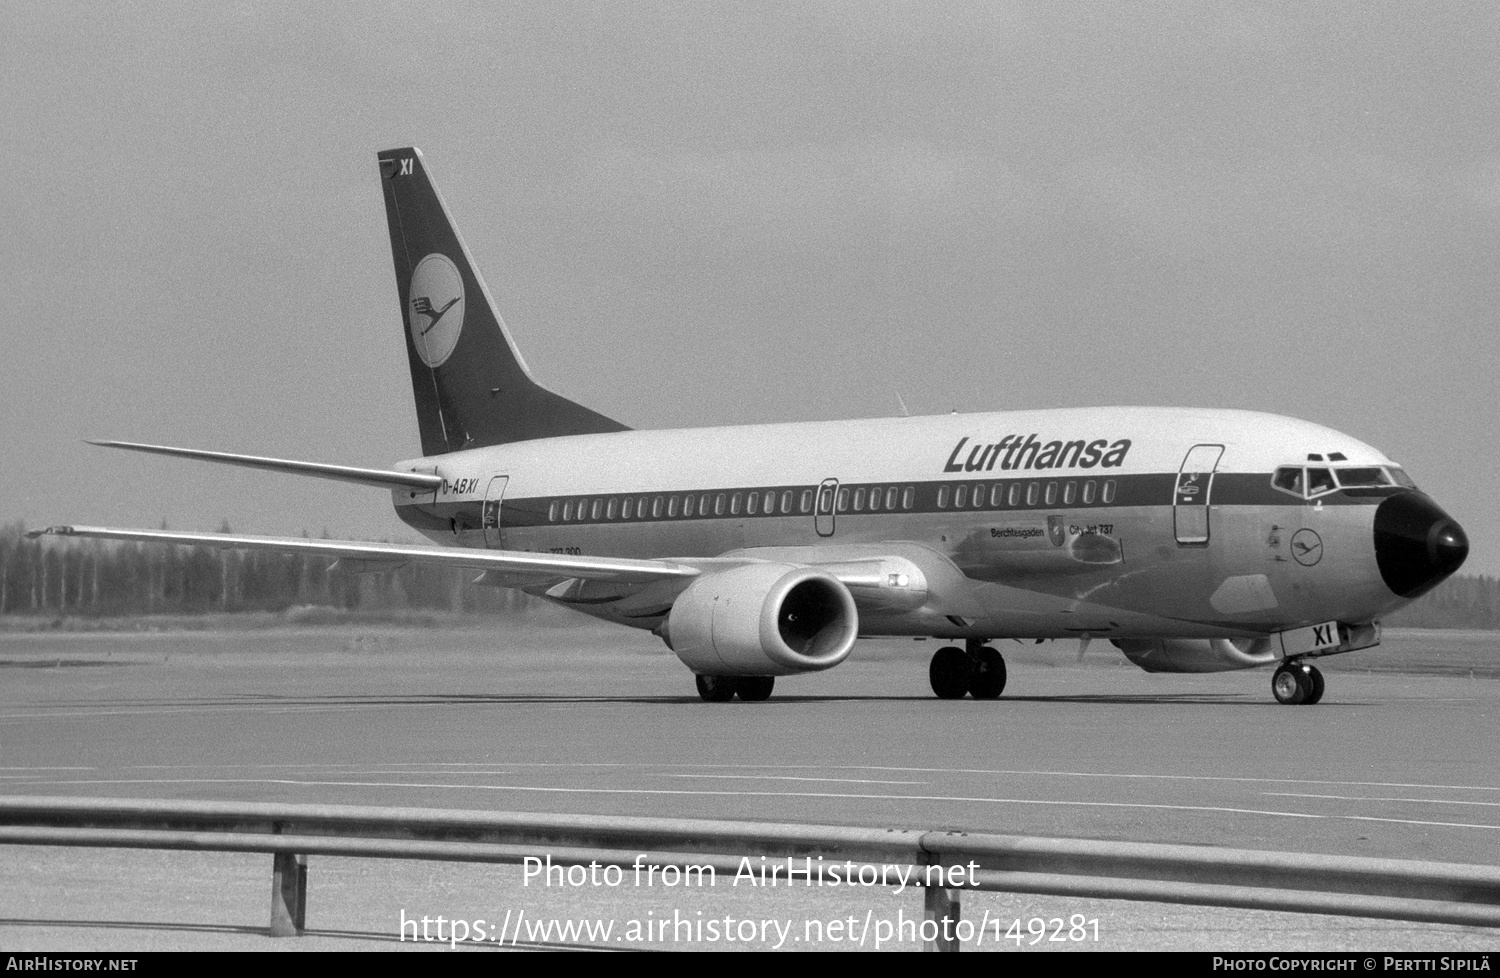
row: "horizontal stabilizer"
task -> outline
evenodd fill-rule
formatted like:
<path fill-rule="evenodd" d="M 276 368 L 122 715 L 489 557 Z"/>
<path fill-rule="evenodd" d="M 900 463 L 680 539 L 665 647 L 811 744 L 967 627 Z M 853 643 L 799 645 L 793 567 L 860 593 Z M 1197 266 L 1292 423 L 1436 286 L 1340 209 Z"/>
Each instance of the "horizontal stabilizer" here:
<path fill-rule="evenodd" d="M 419 492 L 436 491 L 444 481 L 441 476 L 429 473 L 405 472 L 270 458 L 257 456 L 110 440 L 87 440 L 88 444 L 206 461 L 373 486 L 387 489 Z"/>
<path fill-rule="evenodd" d="M 364 562 L 414 562 L 535 576 L 536 581 L 575 578 L 629 582 L 645 582 L 698 576 L 699 569 L 667 560 L 574 556 L 507 551 L 297 538 L 286 538 L 63 525 L 29 532 L 27 537 L 56 536 L 204 546 L 234 550 L 261 550 Z"/>

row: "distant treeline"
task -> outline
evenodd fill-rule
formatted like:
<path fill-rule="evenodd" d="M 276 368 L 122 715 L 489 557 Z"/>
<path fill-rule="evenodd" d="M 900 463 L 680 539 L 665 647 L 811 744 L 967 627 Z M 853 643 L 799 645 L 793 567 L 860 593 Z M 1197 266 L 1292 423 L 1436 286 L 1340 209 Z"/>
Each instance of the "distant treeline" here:
<path fill-rule="evenodd" d="M 316 605 L 383 611 L 413 609 L 494 614 L 526 608 L 529 599 L 513 590 L 469 585 L 477 572 L 410 563 L 387 573 L 354 574 L 327 559 L 256 552 L 221 551 L 206 547 L 146 545 L 57 538 L 25 539 L 20 523 L 0 527 L 0 614 L 71 614 L 101 616 L 283 610 L 293 606 Z M 1500 629 L 1500 578 L 1456 575 L 1408 607 L 1385 618 L 1385 624 L 1398 627 Z M 232 532 L 226 523 L 220 532 Z"/>
<path fill-rule="evenodd" d="M 1386 617 L 1383 623 L 1393 627 L 1486 629 L 1500 629 L 1500 578 L 1481 576 L 1453 576 L 1412 604 Z"/>
<path fill-rule="evenodd" d="M 203 546 L 168 546 L 57 538 L 26 539 L 21 523 L 0 527 L 0 615 L 60 615 L 111 616 L 283 610 L 300 604 L 383 611 L 417 609 L 449 612 L 504 613 L 524 606 L 530 599 L 512 590 L 468 585 L 479 572 L 411 563 L 387 573 L 355 574 L 327 559 L 260 552 L 223 551 Z M 233 532 L 226 523 L 220 532 Z"/>

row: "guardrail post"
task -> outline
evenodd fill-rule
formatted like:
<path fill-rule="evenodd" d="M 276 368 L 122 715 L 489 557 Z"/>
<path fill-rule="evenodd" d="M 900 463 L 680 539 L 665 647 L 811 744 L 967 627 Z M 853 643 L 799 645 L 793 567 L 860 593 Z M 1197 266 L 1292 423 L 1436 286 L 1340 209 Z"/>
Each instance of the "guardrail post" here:
<path fill-rule="evenodd" d="M 955 952 L 961 950 L 957 936 L 957 928 L 961 915 L 961 898 L 959 889 L 928 885 L 924 889 L 924 951 Z M 925 932 L 935 930 L 936 934 L 932 940 L 925 940 Z"/>
<path fill-rule="evenodd" d="M 307 869 L 305 856 L 286 852 L 273 853 L 273 869 L 270 930 L 269 935 L 275 937 L 301 936 L 305 930 Z"/>

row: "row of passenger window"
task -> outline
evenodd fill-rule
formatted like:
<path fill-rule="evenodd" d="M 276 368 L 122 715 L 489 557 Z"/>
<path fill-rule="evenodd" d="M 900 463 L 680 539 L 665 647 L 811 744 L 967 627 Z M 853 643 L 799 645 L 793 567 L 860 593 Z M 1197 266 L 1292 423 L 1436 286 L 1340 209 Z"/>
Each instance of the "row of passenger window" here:
<path fill-rule="evenodd" d="M 899 507 L 904 510 L 912 510 L 915 504 L 915 487 L 909 486 L 904 488 L 893 486 L 887 487 L 876 486 L 872 487 L 843 487 L 838 490 L 836 508 L 837 513 L 846 513 L 852 508 L 856 512 L 895 511 Z M 828 500 L 826 494 L 831 491 L 832 486 L 826 486 L 820 491 L 824 494 L 820 501 L 819 512 L 828 512 Z"/>
<path fill-rule="evenodd" d="M 1080 501 L 1085 505 L 1093 505 L 1097 499 L 1106 504 L 1114 503 L 1116 493 L 1116 480 L 1103 480 L 1102 489 L 1096 480 L 1085 480 L 1081 487 L 1077 480 L 1062 483 L 1055 481 L 1025 481 L 997 482 L 992 485 L 960 483 L 955 486 L 942 485 L 938 490 L 937 503 L 939 508 L 949 508 L 951 491 L 951 504 L 953 509 L 972 508 L 1000 508 L 1021 506 L 1054 505 L 1061 499 L 1062 505 L 1072 505 Z"/>
<path fill-rule="evenodd" d="M 549 504 L 548 517 L 550 522 L 633 520 L 669 518 L 705 518 L 728 515 L 769 515 L 812 512 L 813 490 L 764 490 L 614 497 L 555 501 Z"/>
<path fill-rule="evenodd" d="M 803 514 L 812 514 L 815 498 L 819 513 L 912 511 L 916 503 L 916 486 L 867 486 L 838 488 L 835 500 L 831 483 L 818 489 L 778 489 L 633 496 L 597 497 L 551 501 L 548 510 L 548 522 L 600 521 Z M 1096 480 L 1059 482 L 1049 481 L 944 484 L 938 487 L 935 503 L 939 509 L 990 508 L 1064 504 L 1114 503 L 1117 482 L 1111 479 L 1099 484 Z"/>

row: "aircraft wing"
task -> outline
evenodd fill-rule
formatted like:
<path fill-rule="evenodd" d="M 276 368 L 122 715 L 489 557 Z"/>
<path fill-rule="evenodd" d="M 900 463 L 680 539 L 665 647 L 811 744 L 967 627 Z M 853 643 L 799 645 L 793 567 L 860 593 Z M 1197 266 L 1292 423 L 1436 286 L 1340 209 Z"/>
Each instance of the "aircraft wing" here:
<path fill-rule="evenodd" d="M 518 551 L 350 541 L 66 525 L 59 525 L 27 532 L 29 538 L 52 536 L 200 546 L 231 550 L 256 550 L 336 559 L 360 573 L 391 570 L 410 562 L 484 571 L 488 581 L 507 587 L 575 580 L 638 584 L 675 581 L 683 588 L 695 577 L 750 563 L 770 562 L 815 567 L 848 585 L 857 604 L 866 610 L 918 604 L 926 598 L 929 572 L 923 570 L 925 550 L 907 545 L 863 546 L 828 548 L 763 548 L 733 552 L 717 557 L 648 559 L 547 554 Z"/>
<path fill-rule="evenodd" d="M 56 536 L 202 546 L 234 550 L 259 550 L 332 558 L 345 561 L 362 570 L 384 570 L 415 562 L 535 577 L 538 582 L 550 579 L 569 578 L 641 583 L 673 579 L 690 579 L 703 572 L 699 568 L 667 560 L 557 555 L 512 551 L 294 538 L 63 525 L 30 532 L 27 537 Z"/>

